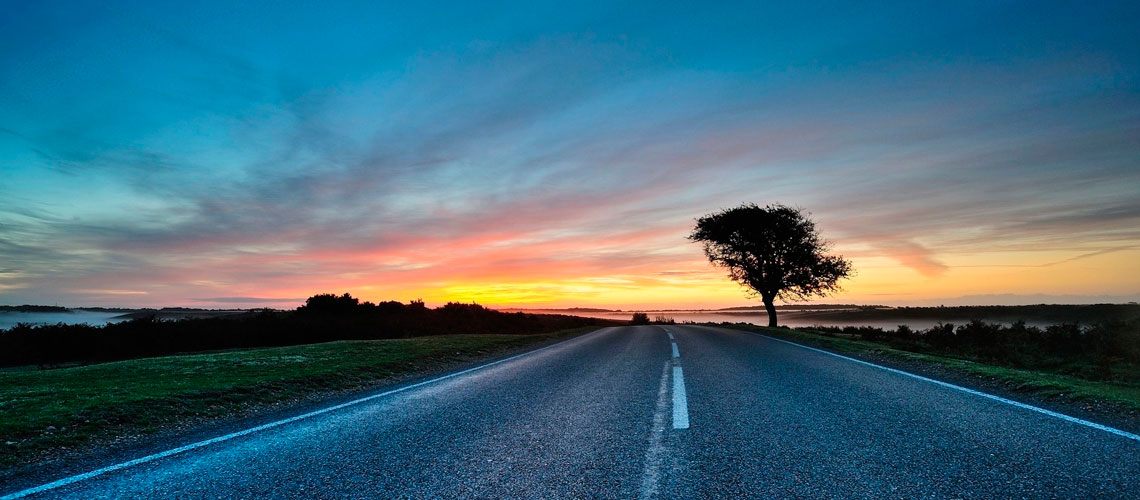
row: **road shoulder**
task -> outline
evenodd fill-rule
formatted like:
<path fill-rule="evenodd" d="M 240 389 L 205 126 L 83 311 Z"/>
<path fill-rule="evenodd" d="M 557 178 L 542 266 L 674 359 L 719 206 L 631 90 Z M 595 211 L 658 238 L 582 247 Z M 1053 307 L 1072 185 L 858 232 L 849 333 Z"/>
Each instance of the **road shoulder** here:
<path fill-rule="evenodd" d="M 47 482 L 56 478 L 80 473 L 198 441 L 302 414 L 360 398 L 532 351 L 598 330 L 604 327 L 589 327 L 546 334 L 522 336 L 516 341 L 482 345 L 477 348 L 423 356 L 364 378 L 356 378 L 349 383 L 316 384 L 306 386 L 279 400 L 252 399 L 232 401 L 225 406 L 226 413 L 177 415 L 157 423 L 150 423 L 148 430 L 138 425 L 117 426 L 114 433 L 106 433 L 75 445 L 39 449 L 21 458 L 17 465 L 0 470 L 0 483 L 4 484 L 3 490 L 16 490 Z"/>
<path fill-rule="evenodd" d="M 781 328 L 774 329 L 741 324 L 706 324 L 711 327 L 724 328 L 763 335 L 823 350 L 863 361 L 945 382 L 1137 434 L 1140 434 L 1140 405 L 1128 401 L 1077 395 L 1053 385 L 1045 386 L 1036 382 L 1043 374 L 983 364 L 963 360 L 897 350 L 858 340 L 841 339 Z M 1048 377 L 1056 381 L 1059 377 Z"/>

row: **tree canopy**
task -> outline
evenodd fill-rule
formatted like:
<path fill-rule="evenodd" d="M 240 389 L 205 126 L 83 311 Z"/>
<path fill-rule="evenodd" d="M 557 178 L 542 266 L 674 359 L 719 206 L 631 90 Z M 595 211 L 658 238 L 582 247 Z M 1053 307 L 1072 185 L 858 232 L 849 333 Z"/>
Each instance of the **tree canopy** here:
<path fill-rule="evenodd" d="M 841 256 L 826 254 L 830 249 L 828 243 L 820 237 L 813 222 L 801 210 L 778 204 L 761 207 L 749 202 L 736 208 L 726 209 L 700 218 L 689 239 L 702 243 L 705 254 L 713 264 L 727 269 L 730 278 L 760 297 L 769 315 L 769 325 L 774 328 L 777 324 L 774 300 L 804 300 L 813 296 L 823 296 L 840 289 L 838 281 L 853 273 L 852 264 Z"/>

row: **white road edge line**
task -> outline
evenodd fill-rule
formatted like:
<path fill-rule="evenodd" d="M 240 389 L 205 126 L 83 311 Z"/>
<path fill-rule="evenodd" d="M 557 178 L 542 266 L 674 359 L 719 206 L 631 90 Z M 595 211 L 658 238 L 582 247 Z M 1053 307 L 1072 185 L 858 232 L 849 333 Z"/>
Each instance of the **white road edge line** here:
<path fill-rule="evenodd" d="M 674 342 L 675 343 L 671 343 L 672 349 L 672 357 L 675 358 L 679 358 L 680 356 L 677 344 Z"/>
<path fill-rule="evenodd" d="M 688 429 L 690 425 L 683 373 L 681 366 L 673 366 L 673 389 L 672 393 L 673 405 L 673 429 Z"/>
<path fill-rule="evenodd" d="M 971 394 L 1039 413 L 1074 423 L 1114 434 L 1131 440 L 1140 441 L 1140 435 L 1067 415 L 1005 398 L 904 371 L 845 356 L 828 351 L 761 334 L 756 334 L 768 339 L 843 359 L 863 365 L 872 367 Z"/>
<path fill-rule="evenodd" d="M 506 358 L 413 384 L 306 413 L 190 444 L 72 476 L 31 488 L 0 496 L 0 500 L 13 500 L 68 485 L 118 470 L 127 468 L 221 442 L 277 427 L 394 394 L 480 370 L 550 349 L 571 341 L 577 340 L 610 328 L 602 328 L 592 332 L 537 349 L 510 356 Z"/>

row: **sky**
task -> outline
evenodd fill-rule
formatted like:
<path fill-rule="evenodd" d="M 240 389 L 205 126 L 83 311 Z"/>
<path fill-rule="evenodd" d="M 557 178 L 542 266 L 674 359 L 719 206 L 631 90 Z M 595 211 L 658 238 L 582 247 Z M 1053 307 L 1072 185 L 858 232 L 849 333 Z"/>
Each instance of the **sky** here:
<path fill-rule="evenodd" d="M 697 217 L 743 203 L 784 203 L 808 211 L 834 252 L 849 257 L 858 273 L 823 302 L 894 304 L 1113 302 L 1140 300 L 1140 24 L 1140 4 L 1133 2 L 649 2 L 618 5 L 614 2 L 42 2 L 6 2 L 0 20 L 0 302 L 95 306 L 293 307 L 314 293 L 349 293 L 368 300 L 472 301 L 491 306 L 657 308 L 729 307 L 754 303 L 686 238 Z"/>

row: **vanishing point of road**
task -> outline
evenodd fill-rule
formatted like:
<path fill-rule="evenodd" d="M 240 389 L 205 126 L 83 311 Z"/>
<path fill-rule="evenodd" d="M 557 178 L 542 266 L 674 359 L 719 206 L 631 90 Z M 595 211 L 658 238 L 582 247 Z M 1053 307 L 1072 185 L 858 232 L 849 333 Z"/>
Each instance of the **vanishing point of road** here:
<path fill-rule="evenodd" d="M 670 325 L 606 328 L 547 347 L 441 377 L 376 392 L 361 399 L 202 442 L 184 443 L 174 449 L 28 489 L 0 488 L 0 498 L 304 498 L 1086 498 L 1140 498 L 1140 437 L 939 383 L 751 333 L 707 327 Z"/>

